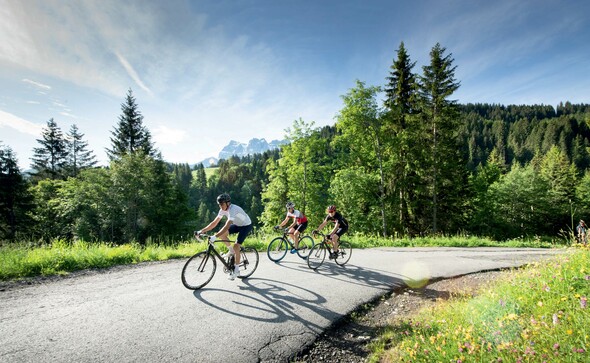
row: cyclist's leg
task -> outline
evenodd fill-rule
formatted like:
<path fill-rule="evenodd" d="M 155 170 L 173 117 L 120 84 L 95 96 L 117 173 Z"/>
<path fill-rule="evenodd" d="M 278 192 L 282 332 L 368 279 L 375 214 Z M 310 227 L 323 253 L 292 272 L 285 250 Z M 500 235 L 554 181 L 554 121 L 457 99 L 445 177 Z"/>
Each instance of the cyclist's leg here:
<path fill-rule="evenodd" d="M 299 237 L 300 233 L 297 228 L 297 225 L 293 230 L 293 240 L 295 249 L 297 249 L 299 244 Z"/>
<path fill-rule="evenodd" d="M 240 249 L 242 244 L 252 229 L 252 225 L 242 226 L 237 226 L 232 224 L 228 231 L 230 234 L 237 233 L 238 235 L 235 244 L 234 242 L 233 248 L 235 255 L 235 267 L 237 271 L 239 265 L 241 256 L 240 255 Z"/>
<path fill-rule="evenodd" d="M 347 232 L 347 228 L 344 228 L 340 227 L 332 236 L 332 240 L 334 248 L 334 253 L 338 253 L 339 247 L 339 240 L 342 235 Z"/>
<path fill-rule="evenodd" d="M 220 235 L 219 235 L 218 239 L 225 240 L 227 241 L 229 238 L 229 233 L 227 230 L 226 232 Z M 223 243 L 227 246 L 229 254 L 230 253 L 232 253 L 232 249 L 233 250 L 230 242 L 225 242 Z"/>
<path fill-rule="evenodd" d="M 291 240 L 295 245 L 295 238 L 296 227 L 291 227 L 287 232 L 290 238 L 290 242 Z"/>
<path fill-rule="evenodd" d="M 295 226 L 294 239 L 295 248 L 298 249 L 299 245 L 299 238 L 301 233 L 304 232 L 307 226 L 307 222 L 303 222 L 305 223 L 298 224 Z"/>

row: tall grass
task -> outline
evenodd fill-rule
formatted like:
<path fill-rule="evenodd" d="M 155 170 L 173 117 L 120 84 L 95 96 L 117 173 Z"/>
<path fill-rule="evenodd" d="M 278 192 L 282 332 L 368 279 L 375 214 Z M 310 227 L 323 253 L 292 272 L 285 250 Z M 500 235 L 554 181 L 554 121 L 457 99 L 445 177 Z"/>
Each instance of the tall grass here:
<path fill-rule="evenodd" d="M 200 250 L 204 249 L 204 245 L 196 243 L 182 243 L 175 245 L 165 245 L 147 244 L 143 246 L 135 243 L 122 245 L 113 245 L 106 243 L 89 243 L 81 241 L 70 243 L 60 240 L 54 240 L 51 245 L 38 247 L 31 247 L 24 245 L 11 245 L 0 248 L 0 280 L 6 280 L 31 276 L 63 274 L 73 271 L 91 268 L 105 268 L 117 265 L 133 264 L 145 261 L 157 261 L 190 256 Z"/>
<path fill-rule="evenodd" d="M 28 243 L 0 246 L 0 280 L 5 280 L 43 275 L 56 275 L 89 268 L 105 268 L 117 265 L 181 258 L 185 258 L 205 249 L 206 244 L 193 241 L 148 240 L 144 246 L 136 243 L 121 245 L 114 245 L 107 243 L 90 243 L 82 241 L 68 242 L 61 240 L 55 240 L 50 245 L 41 247 Z M 398 247 L 441 246 L 452 247 L 500 246 L 509 247 L 553 247 L 558 246 L 558 241 L 536 239 L 499 242 L 488 239 L 471 236 L 459 236 L 420 238 L 389 238 L 354 234 L 343 237 L 356 248 L 383 247 L 381 246 Z M 277 234 L 256 233 L 246 240 L 245 244 L 255 248 L 260 251 L 265 251 L 269 243 Z M 220 245 L 222 250 L 226 248 Z"/>
<path fill-rule="evenodd" d="M 457 298 L 447 302 L 441 302 L 432 308 L 422 311 L 416 318 L 395 326 L 389 326 L 372 346 L 373 354 L 370 361 L 378 362 L 589 362 L 590 306 L 586 305 L 590 294 L 590 251 L 586 248 L 581 248 L 547 262 L 532 264 L 524 269 L 507 273 L 504 278 L 487 287 L 476 298 Z"/>

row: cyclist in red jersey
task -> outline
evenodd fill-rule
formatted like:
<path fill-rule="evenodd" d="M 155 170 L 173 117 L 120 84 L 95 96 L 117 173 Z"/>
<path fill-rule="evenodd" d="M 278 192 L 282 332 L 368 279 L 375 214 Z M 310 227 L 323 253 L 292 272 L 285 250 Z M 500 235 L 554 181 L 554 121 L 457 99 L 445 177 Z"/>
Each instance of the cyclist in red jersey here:
<path fill-rule="evenodd" d="M 307 228 L 308 221 L 305 215 L 300 211 L 295 209 L 295 204 L 292 202 L 288 202 L 286 205 L 287 213 L 285 218 L 279 225 L 275 226 L 275 229 L 279 229 L 288 223 L 290 217 L 294 220 L 289 227 L 289 234 L 293 240 L 295 248 L 291 250 L 292 254 L 297 252 L 299 241 L 299 237 L 302 232 Z"/>

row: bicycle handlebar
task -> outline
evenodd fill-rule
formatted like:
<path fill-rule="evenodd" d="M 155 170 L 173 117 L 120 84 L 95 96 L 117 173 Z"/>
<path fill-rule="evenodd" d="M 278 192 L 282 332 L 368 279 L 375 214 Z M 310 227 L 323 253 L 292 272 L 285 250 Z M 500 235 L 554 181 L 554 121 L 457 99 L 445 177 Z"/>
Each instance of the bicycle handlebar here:
<path fill-rule="evenodd" d="M 235 241 L 227 240 L 217 239 L 213 242 L 210 242 L 210 237 L 214 236 L 214 234 L 209 234 L 203 233 L 199 234 L 195 232 L 195 234 L 194 235 L 198 242 L 204 242 L 206 239 L 206 242 L 210 243 L 223 242 L 233 242 Z"/>
<path fill-rule="evenodd" d="M 315 230 L 313 232 L 312 230 L 312 235 L 317 235 L 323 237 L 325 239 L 326 239 L 331 235 L 329 234 L 325 234 L 319 231 Z"/>

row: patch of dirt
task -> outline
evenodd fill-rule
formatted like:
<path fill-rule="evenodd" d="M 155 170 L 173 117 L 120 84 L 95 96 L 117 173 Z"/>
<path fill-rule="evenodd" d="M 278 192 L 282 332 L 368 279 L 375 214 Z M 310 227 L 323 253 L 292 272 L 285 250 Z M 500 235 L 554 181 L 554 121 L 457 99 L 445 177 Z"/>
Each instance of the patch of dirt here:
<path fill-rule="evenodd" d="M 418 289 L 405 288 L 386 295 L 374 302 L 365 305 L 349 316 L 344 318 L 320 336 L 311 347 L 294 358 L 292 362 L 345 362 L 358 363 L 367 361 L 369 353 L 367 345 L 378 336 L 380 330 L 388 324 L 392 325 L 410 318 L 421 309 L 436 304 L 437 301 L 446 300 L 453 296 L 475 296 L 478 290 L 486 284 L 495 280 L 502 271 L 491 271 L 472 274 L 450 279 L 441 280 Z"/>

